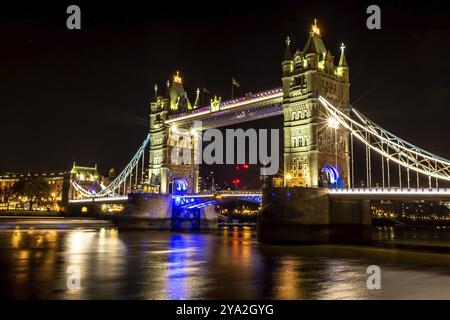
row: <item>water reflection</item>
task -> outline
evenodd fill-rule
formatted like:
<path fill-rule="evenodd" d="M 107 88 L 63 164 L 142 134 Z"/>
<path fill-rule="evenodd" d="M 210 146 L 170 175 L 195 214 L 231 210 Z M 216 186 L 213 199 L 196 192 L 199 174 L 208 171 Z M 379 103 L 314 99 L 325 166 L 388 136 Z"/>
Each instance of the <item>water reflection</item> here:
<path fill-rule="evenodd" d="M 168 267 L 166 278 L 165 299 L 191 299 L 200 293 L 205 286 L 205 278 L 207 278 L 206 256 L 208 248 L 203 236 L 196 234 L 190 235 L 172 235 L 169 240 Z"/>
<path fill-rule="evenodd" d="M 229 227 L 212 234 L 177 234 L 165 232 L 121 232 L 114 228 L 84 228 L 59 230 L 26 229 L 0 230 L 0 266 L 3 271 L 0 275 L 0 297 L 30 299 L 205 299 L 211 298 L 238 299 L 347 299 L 410 298 L 450 298 L 450 255 L 410 251 L 391 248 L 332 246 L 275 246 L 259 244 L 256 240 L 254 229 Z M 450 229 L 430 230 L 400 230 L 393 228 L 373 229 L 380 240 L 396 243 L 414 238 L 426 241 L 448 241 Z M 383 275 L 382 290 L 366 290 L 366 267 L 371 264 L 380 265 Z M 67 290 L 67 267 L 76 265 L 81 269 L 81 290 Z"/>
<path fill-rule="evenodd" d="M 367 274 L 366 273 L 366 268 L 361 266 L 360 263 L 355 263 L 355 261 L 350 259 L 331 259 L 323 262 L 324 269 L 323 267 L 322 273 L 324 280 L 320 286 L 320 290 L 318 290 L 316 298 L 332 300 L 337 299 L 364 299 L 369 297 L 369 292 L 366 285 Z"/>
<path fill-rule="evenodd" d="M 275 285 L 273 299 L 290 300 L 296 300 L 305 299 L 306 297 L 304 292 L 302 275 L 300 270 L 302 264 L 300 260 L 290 256 L 280 258 L 279 266 L 276 269 L 274 273 L 274 281 Z"/>

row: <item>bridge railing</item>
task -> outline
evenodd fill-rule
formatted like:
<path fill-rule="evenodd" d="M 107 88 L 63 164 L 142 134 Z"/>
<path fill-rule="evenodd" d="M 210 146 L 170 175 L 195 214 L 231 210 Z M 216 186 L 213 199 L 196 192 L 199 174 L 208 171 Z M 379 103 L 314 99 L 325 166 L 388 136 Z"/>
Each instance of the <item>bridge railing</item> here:
<path fill-rule="evenodd" d="M 244 190 L 240 191 L 240 190 L 236 191 L 230 190 L 225 190 L 221 191 L 217 191 L 213 192 L 209 191 L 207 192 L 193 193 L 188 193 L 181 195 L 173 195 L 173 197 L 185 198 L 192 197 L 204 197 L 225 196 L 241 196 L 256 195 L 260 195 L 263 193 L 259 190 Z"/>
<path fill-rule="evenodd" d="M 240 106 L 244 104 L 248 104 L 271 98 L 277 97 L 282 95 L 282 88 L 275 88 L 273 89 L 264 91 L 230 100 L 225 101 L 220 104 L 219 110 L 224 110 L 235 107 Z M 209 106 L 205 106 L 200 108 L 194 109 L 189 112 L 178 113 L 170 116 L 169 115 L 168 122 L 181 118 L 193 115 L 200 115 L 209 112 L 210 108 Z"/>
<path fill-rule="evenodd" d="M 381 194 L 427 194 L 434 195 L 432 194 L 441 195 L 450 194 L 450 189 L 446 188 L 399 188 L 395 187 L 389 188 L 384 188 L 376 187 L 374 188 L 343 188 L 329 189 L 329 193 L 334 194 L 367 194 L 371 193 L 372 194 L 376 193 Z"/>

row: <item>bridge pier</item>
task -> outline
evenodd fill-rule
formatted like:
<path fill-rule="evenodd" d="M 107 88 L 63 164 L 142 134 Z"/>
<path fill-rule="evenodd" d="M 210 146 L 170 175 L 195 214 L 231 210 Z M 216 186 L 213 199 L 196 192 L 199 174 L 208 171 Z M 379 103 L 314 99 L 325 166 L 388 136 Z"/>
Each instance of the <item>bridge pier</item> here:
<path fill-rule="evenodd" d="M 130 194 L 128 202 L 125 205 L 124 211 L 118 215 L 117 220 L 118 227 L 124 229 L 155 230 L 170 230 L 171 226 L 172 208 L 171 195 L 143 193 L 141 194 Z"/>
<path fill-rule="evenodd" d="M 214 229 L 218 227 L 218 217 L 214 210 L 214 206 L 189 210 L 187 209 L 180 210 L 173 205 L 173 199 L 171 194 L 166 194 L 141 193 L 137 194 L 130 194 L 124 212 L 118 216 L 117 220 L 119 228 L 130 229 L 149 230 L 172 231 L 204 231 Z"/>
<path fill-rule="evenodd" d="M 269 243 L 362 243 L 370 241 L 370 231 L 371 221 L 369 209 L 370 202 L 366 200 L 342 200 L 328 197 L 328 189 L 322 188 L 282 187 L 280 188 L 268 188 L 263 190 L 263 208 L 259 218 L 257 230 L 259 241 Z"/>

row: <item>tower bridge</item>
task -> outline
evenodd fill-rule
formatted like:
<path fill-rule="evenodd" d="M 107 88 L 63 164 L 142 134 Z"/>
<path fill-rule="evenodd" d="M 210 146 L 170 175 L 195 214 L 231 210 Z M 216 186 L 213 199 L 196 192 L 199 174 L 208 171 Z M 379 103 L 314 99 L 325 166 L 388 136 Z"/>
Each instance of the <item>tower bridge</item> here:
<path fill-rule="evenodd" d="M 306 234 L 314 238 L 309 227 L 340 224 L 365 226 L 371 224 L 366 209 L 368 199 L 441 199 L 450 200 L 450 192 L 439 187 L 439 181 L 450 181 L 450 161 L 416 146 L 391 133 L 365 116 L 350 104 L 350 69 L 345 54 L 345 45 L 341 45 L 337 63 L 330 49 L 325 46 L 319 27 L 315 21 L 303 49 L 291 50 L 291 41 L 287 37 L 284 56 L 281 62 L 281 87 L 225 101 L 215 96 L 208 105 L 200 105 L 199 89 L 192 104 L 183 86 L 181 75 L 177 72 L 172 82 L 167 82 L 164 94 L 155 85 L 155 96 L 150 104 L 149 133 L 132 159 L 115 180 L 95 194 L 73 181 L 72 186 L 78 196 L 70 201 L 73 205 L 77 204 L 130 199 L 129 194 L 158 205 L 146 207 L 142 214 L 148 217 L 154 208 L 172 214 L 174 208 L 201 210 L 217 202 L 218 197 L 245 197 L 237 192 L 228 194 L 199 194 L 198 186 L 199 174 L 199 164 L 170 159 L 175 147 L 181 146 L 183 152 L 188 152 L 193 160 L 199 151 L 199 133 L 203 130 L 283 115 L 283 176 L 279 185 L 271 184 L 268 178 L 262 193 L 255 193 L 253 200 L 259 200 L 272 211 L 263 211 L 262 230 L 270 229 L 270 223 L 281 225 L 285 228 L 297 225 L 301 228 L 307 226 Z M 355 179 L 356 167 L 365 166 L 365 187 L 356 188 Z M 354 143 L 362 145 L 365 151 L 363 163 L 356 163 Z M 380 166 L 381 177 L 374 177 L 374 165 Z M 282 229 L 275 237 L 283 238 Z M 375 186 L 375 179 L 381 182 L 381 186 Z M 290 218 L 285 217 L 288 209 Z"/>
<path fill-rule="evenodd" d="M 191 112 L 175 114 L 169 117 L 164 123 L 172 125 L 191 127 L 194 121 L 201 121 L 201 126 L 197 129 L 202 130 L 232 125 L 255 120 L 271 117 L 283 114 L 282 103 L 283 93 L 281 87 L 273 89 L 227 101 L 222 103 L 220 99 L 216 97 L 212 100 L 210 106 L 195 109 Z"/>

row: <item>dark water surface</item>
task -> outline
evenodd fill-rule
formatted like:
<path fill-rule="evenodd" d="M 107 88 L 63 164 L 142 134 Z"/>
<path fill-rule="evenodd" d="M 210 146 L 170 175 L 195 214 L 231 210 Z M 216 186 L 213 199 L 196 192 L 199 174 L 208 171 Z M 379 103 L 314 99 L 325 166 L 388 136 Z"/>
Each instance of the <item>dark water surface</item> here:
<path fill-rule="evenodd" d="M 230 227 L 211 234 L 180 234 L 165 232 L 123 232 L 111 227 L 100 228 L 38 229 L 27 227 L 0 230 L 0 297 L 18 299 L 260 299 L 405 299 L 413 298 L 434 299 L 450 299 L 450 254 L 387 248 L 326 245 L 310 246 L 278 246 L 258 244 L 253 229 Z M 450 229 L 426 231 L 400 231 L 390 228 L 374 229 L 376 237 L 384 241 L 420 241 L 449 244 Z M 381 267 L 381 290 L 368 290 L 366 267 L 374 264 Z M 68 268 L 74 266 L 81 272 L 81 288 L 69 290 L 67 286 Z"/>

